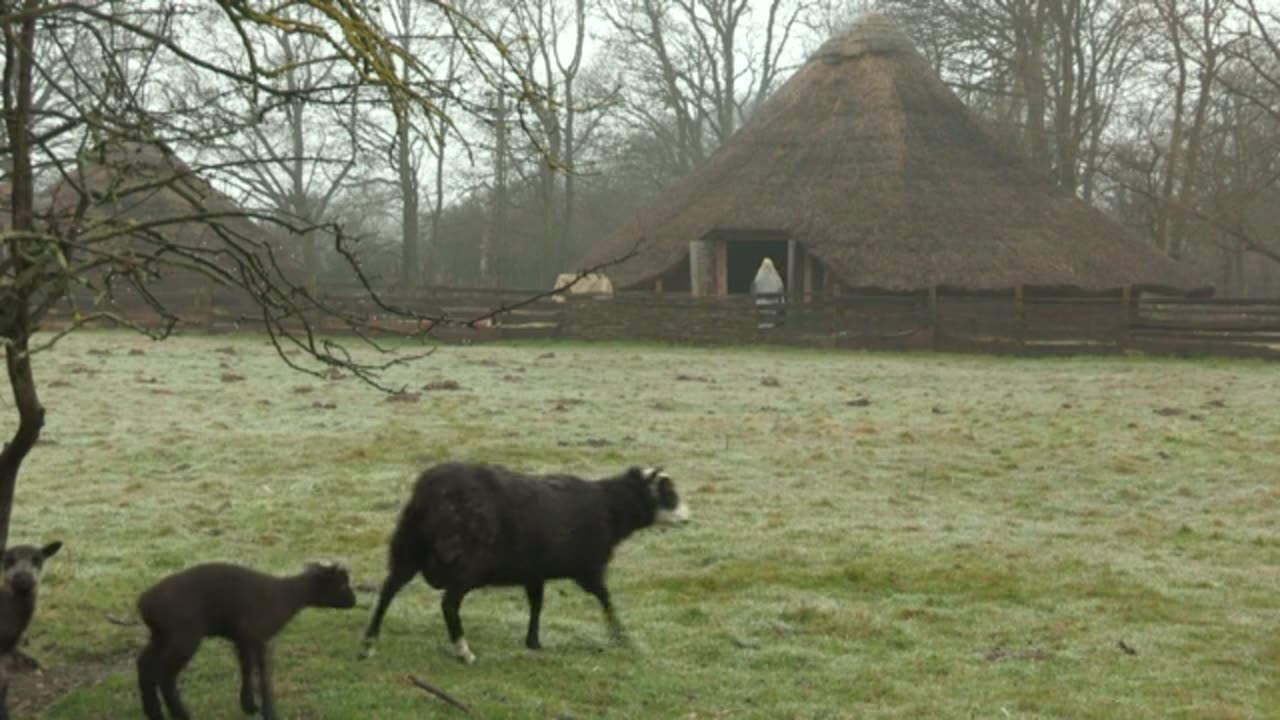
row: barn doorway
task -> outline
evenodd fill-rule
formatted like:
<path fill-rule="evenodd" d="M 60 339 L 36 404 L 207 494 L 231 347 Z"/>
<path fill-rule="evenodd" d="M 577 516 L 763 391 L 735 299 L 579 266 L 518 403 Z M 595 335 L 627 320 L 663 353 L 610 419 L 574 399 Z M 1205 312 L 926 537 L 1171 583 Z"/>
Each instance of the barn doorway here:
<path fill-rule="evenodd" d="M 782 279 L 787 279 L 788 242 L 784 239 L 760 239 L 742 240 L 732 239 L 726 241 L 726 289 L 728 294 L 745 294 L 750 292 L 752 282 L 764 258 L 770 258 Z"/>

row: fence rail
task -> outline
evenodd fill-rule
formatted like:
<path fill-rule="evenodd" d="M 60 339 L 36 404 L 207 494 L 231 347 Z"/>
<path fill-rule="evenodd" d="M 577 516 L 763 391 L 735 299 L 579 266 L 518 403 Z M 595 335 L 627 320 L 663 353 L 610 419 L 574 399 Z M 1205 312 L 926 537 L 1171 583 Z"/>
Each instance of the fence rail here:
<path fill-rule="evenodd" d="M 697 298 L 686 295 L 623 291 L 611 297 L 578 296 L 531 298 L 544 291 L 507 289 L 435 287 L 411 293 L 386 293 L 376 303 L 365 291 L 348 288 L 327 289 L 320 297 L 339 314 L 390 333 L 427 331 L 443 341 L 524 338 L 643 340 L 698 344 L 768 343 L 875 349 L 925 349 L 1030 354 L 1150 352 L 1169 354 L 1280 357 L 1280 300 L 1153 296 L 1126 289 L 1086 293 L 1028 288 L 997 292 L 968 293 L 939 288 L 910 293 L 870 293 L 827 298 L 806 303 L 786 303 L 781 297 L 756 300 L 747 296 Z M 168 291 L 157 298 L 186 325 L 216 331 L 260 325 L 260 310 L 247 297 L 204 291 Z M 139 298 L 120 296 L 107 309 L 136 323 L 160 320 Z M 349 326 L 342 318 L 317 315 L 306 319 L 323 332 L 341 332 Z M 397 309 L 445 321 L 437 323 L 406 320 Z M 493 314 L 492 321 L 467 326 L 465 322 Z M 51 319 L 67 318 L 67 305 Z M 79 298 L 82 309 L 89 299 Z"/>

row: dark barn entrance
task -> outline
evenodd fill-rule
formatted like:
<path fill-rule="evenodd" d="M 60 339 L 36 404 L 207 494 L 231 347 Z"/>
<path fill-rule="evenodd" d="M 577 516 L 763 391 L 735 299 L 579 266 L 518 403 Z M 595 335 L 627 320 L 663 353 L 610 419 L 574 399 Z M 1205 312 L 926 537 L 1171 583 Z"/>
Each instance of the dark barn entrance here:
<path fill-rule="evenodd" d="M 788 242 L 784 239 L 770 240 L 741 240 L 731 239 L 726 242 L 727 250 L 726 266 L 727 270 L 727 293 L 732 294 L 744 294 L 750 292 L 752 282 L 763 260 L 767 257 L 771 259 L 780 276 L 785 280 L 787 275 Z"/>

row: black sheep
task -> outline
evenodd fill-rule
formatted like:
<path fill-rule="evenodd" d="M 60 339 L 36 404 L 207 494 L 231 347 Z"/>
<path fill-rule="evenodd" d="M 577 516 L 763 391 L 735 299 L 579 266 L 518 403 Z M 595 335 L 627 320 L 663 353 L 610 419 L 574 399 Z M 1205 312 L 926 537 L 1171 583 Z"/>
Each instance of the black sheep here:
<path fill-rule="evenodd" d="M 41 547 L 20 545 L 9 548 L 3 553 L 3 582 L 0 586 L 0 664 L 9 665 L 11 660 L 30 667 L 38 667 L 38 663 L 20 650 L 19 645 L 35 611 L 40 576 L 45 561 L 57 553 L 63 545 L 59 540 Z M 8 719 L 7 702 L 8 679 L 6 667 L 0 667 L 0 719 Z"/>
<path fill-rule="evenodd" d="M 174 720 L 185 720 L 190 717 L 178 694 L 177 677 L 207 636 L 226 638 L 235 645 L 241 673 L 240 704 L 246 715 L 258 711 L 252 686 L 253 670 L 257 669 L 264 720 L 276 720 L 266 644 L 304 607 L 349 609 L 356 603 L 346 569 L 334 564 L 308 564 L 301 574 L 281 578 L 224 562 L 198 565 L 166 577 L 139 596 L 138 609 L 152 636 L 138 658 L 138 679 L 144 713 L 149 720 L 164 720 L 157 688 Z"/>
<path fill-rule="evenodd" d="M 462 599 L 472 589 L 487 586 L 520 586 L 525 589 L 530 611 L 526 647 L 540 649 L 539 624 L 545 580 L 569 578 L 599 600 L 615 638 L 621 639 L 624 632 L 611 604 L 604 576 L 615 547 L 635 531 L 657 523 L 687 522 L 688 514 L 668 476 L 659 470 L 634 467 L 619 475 L 593 482 L 567 475 L 530 476 L 492 465 L 449 463 L 432 467 L 419 476 L 389 544 L 389 570 L 365 634 L 365 655 L 371 654 L 385 611 L 397 592 L 419 572 L 431 587 L 444 590 L 442 610 L 457 657 L 470 664 L 475 658 L 465 640 L 460 614 Z"/>

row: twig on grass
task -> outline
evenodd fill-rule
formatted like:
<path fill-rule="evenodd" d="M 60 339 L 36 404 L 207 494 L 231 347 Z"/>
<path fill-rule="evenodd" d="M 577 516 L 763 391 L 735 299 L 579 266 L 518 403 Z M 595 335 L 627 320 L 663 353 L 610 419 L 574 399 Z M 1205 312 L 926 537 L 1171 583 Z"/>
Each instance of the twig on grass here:
<path fill-rule="evenodd" d="M 411 684 L 439 698 L 456 707 L 468 715 L 474 714 L 469 707 L 446 692 L 440 689 L 420 678 L 414 675 L 408 675 L 407 678 Z"/>

